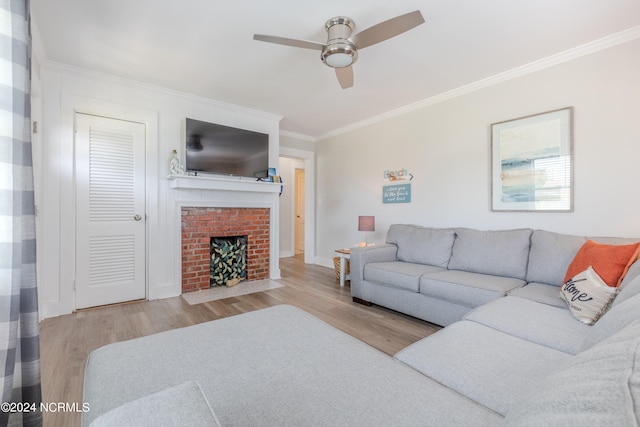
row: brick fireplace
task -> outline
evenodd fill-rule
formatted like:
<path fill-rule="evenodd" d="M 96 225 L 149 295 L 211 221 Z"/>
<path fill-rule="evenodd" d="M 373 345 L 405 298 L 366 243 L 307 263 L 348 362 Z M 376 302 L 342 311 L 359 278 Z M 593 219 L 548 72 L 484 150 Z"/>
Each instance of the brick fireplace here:
<path fill-rule="evenodd" d="M 270 278 L 270 209 L 259 207 L 197 207 L 181 206 L 181 222 L 182 292 L 190 292 L 210 288 L 210 246 L 212 237 L 247 236 L 246 258 L 247 262 L 247 280 L 252 281 Z"/>

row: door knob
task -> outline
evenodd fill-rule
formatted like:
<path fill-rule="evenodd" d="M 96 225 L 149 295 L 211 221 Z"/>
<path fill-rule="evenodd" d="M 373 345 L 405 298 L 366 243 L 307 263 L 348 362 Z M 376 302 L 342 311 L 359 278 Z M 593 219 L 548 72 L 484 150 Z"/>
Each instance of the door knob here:
<path fill-rule="evenodd" d="M 134 217 L 135 222 L 136 221 L 139 221 L 143 218 L 139 215 L 137 213 Z"/>

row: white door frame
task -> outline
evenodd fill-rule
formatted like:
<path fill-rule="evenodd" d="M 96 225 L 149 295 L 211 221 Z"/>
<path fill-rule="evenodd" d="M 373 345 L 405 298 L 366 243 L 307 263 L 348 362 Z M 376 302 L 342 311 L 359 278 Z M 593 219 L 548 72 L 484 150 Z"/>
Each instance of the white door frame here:
<path fill-rule="evenodd" d="M 315 264 L 315 210 L 314 206 L 315 200 L 315 152 L 281 146 L 279 155 L 282 157 L 304 160 L 305 178 L 305 243 L 304 263 Z M 295 226 L 292 220 L 291 227 Z"/>
<path fill-rule="evenodd" d="M 158 291 L 155 286 L 150 286 L 149 258 L 161 256 L 154 251 L 154 245 L 149 243 L 149 230 L 157 226 L 159 211 L 157 194 L 158 182 L 158 112 L 146 109 L 83 96 L 62 96 L 63 129 L 60 136 L 65 140 L 70 141 L 69 149 L 64 158 L 69 169 L 73 169 L 74 155 L 73 143 L 74 139 L 73 128 L 76 113 L 81 113 L 144 123 L 147 130 L 145 137 L 146 178 L 145 183 L 147 221 L 146 226 L 146 258 L 145 262 L 146 290 L 147 299 L 156 299 Z M 68 176 L 68 185 L 63 186 L 60 194 L 61 208 L 60 216 L 61 222 L 60 227 L 61 235 L 67 236 L 60 244 L 60 252 L 69 255 L 60 258 L 60 307 L 55 310 L 62 313 L 74 311 L 76 307 L 73 285 L 75 280 L 76 262 L 75 244 L 76 238 L 76 218 L 75 193 L 73 189 L 76 177 L 74 172 Z"/>

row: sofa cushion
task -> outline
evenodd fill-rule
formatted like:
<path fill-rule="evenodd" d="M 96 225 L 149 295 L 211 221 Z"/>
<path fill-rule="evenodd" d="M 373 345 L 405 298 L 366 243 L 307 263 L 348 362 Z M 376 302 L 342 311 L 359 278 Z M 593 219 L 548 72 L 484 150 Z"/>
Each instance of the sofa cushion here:
<path fill-rule="evenodd" d="M 171 426 L 198 427 L 221 426 L 205 398 L 199 385 L 194 381 L 187 382 L 124 404 L 101 415 L 91 423 L 91 427 L 110 427 L 114 426 L 151 427 Z"/>
<path fill-rule="evenodd" d="M 587 239 L 586 237 L 561 234 L 542 230 L 534 230 L 531 236 L 531 244 L 526 278 L 528 282 L 534 282 L 560 286 L 564 283 L 564 278 L 568 267 L 578 251 Z"/>
<path fill-rule="evenodd" d="M 482 274 L 465 271 L 451 270 L 446 270 L 423 275 L 420 279 L 420 293 L 426 296 L 440 299 L 473 308 L 494 300 L 501 297 L 505 296 L 509 290 L 523 285 L 524 281 L 520 279 Z"/>
<path fill-rule="evenodd" d="M 574 276 L 561 287 L 561 294 L 576 319 L 588 325 L 592 325 L 605 313 L 613 299 L 616 296 L 618 289 L 607 285 L 590 265 L 586 270 Z"/>
<path fill-rule="evenodd" d="M 581 351 L 584 340 L 591 332 L 591 328 L 575 319 L 567 309 L 560 308 L 513 296 L 508 296 L 481 306 L 466 315 L 465 320 L 476 322 L 516 337 L 570 354 L 575 354 Z"/>
<path fill-rule="evenodd" d="M 602 316 L 594 325 L 589 328 L 589 332 L 585 337 L 579 351 L 585 351 L 616 333 L 631 323 L 640 318 L 640 294 L 635 296 L 613 307 Z"/>
<path fill-rule="evenodd" d="M 450 258 L 456 232 L 452 229 L 446 229 L 428 228 L 415 225 L 409 225 L 395 224 L 390 227 L 387 233 L 386 242 L 394 244 L 398 246 L 398 260 L 408 262 L 432 265 L 446 268 Z"/>
<path fill-rule="evenodd" d="M 446 327 L 442 330 L 419 341 L 397 353 L 395 357 L 423 374 L 502 415 L 529 390 L 537 385 L 545 376 L 553 374 L 574 356 L 515 337 L 477 323 L 468 321 L 460 321 Z"/>
<path fill-rule="evenodd" d="M 561 295 L 559 286 L 552 285 L 541 283 L 529 283 L 524 286 L 511 290 L 508 295 L 527 299 L 552 306 L 568 309 L 565 301 Z"/>
<path fill-rule="evenodd" d="M 619 292 L 615 300 L 613 301 L 612 306 L 613 307 L 636 295 L 636 294 L 640 293 L 640 261 L 636 261 L 630 268 L 622 282 L 619 287 Z"/>
<path fill-rule="evenodd" d="M 364 270 L 364 280 L 383 285 L 402 289 L 414 292 L 419 292 L 420 278 L 423 274 L 436 272 L 445 270 L 443 268 L 429 265 L 395 261 L 391 262 L 370 263 L 365 265 Z"/>
<path fill-rule="evenodd" d="M 640 417 L 640 321 L 636 321 L 613 336 L 590 349 L 573 357 L 571 363 L 564 366 L 553 375 L 547 376 L 542 382 L 531 389 L 530 393 L 513 403 L 505 417 L 505 425 L 511 426 L 636 426 Z"/>
<path fill-rule="evenodd" d="M 460 270 L 485 274 L 525 279 L 526 275 L 532 229 L 503 230 L 495 231 L 483 231 L 464 228 L 457 228 L 451 259 L 447 268 L 454 270 Z"/>
<path fill-rule="evenodd" d="M 565 282 L 574 276 L 592 266 L 593 268 L 608 286 L 615 287 L 619 286 L 629 268 L 638 258 L 640 251 L 640 243 L 624 245 L 609 245 L 596 242 L 592 240 L 588 240 L 580 249 L 571 263 L 568 268 L 565 277 Z"/>

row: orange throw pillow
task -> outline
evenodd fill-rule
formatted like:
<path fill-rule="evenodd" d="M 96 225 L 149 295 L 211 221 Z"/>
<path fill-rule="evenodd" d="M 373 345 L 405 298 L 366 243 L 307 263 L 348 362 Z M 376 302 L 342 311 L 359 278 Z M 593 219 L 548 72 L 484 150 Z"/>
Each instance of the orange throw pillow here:
<path fill-rule="evenodd" d="M 564 279 L 565 283 L 574 276 L 587 269 L 590 265 L 608 286 L 613 287 L 618 287 L 630 266 L 637 260 L 640 253 L 640 242 L 634 244 L 624 245 L 610 245 L 598 243 L 592 240 L 588 240 L 580 249 L 569 266 Z"/>

